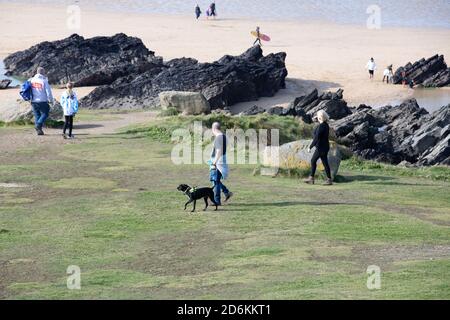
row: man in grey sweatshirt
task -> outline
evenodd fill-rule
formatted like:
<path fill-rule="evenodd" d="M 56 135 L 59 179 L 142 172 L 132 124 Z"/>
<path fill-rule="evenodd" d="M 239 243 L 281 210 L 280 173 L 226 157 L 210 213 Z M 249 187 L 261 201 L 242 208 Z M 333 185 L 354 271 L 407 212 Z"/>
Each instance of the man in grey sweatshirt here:
<path fill-rule="evenodd" d="M 37 70 L 37 74 L 32 78 L 30 80 L 32 88 L 32 107 L 35 119 L 35 128 L 38 135 L 44 135 L 42 128 L 45 122 L 48 117 L 50 109 L 49 103 L 53 103 L 54 98 L 53 97 L 50 85 L 49 85 L 47 77 L 45 77 L 45 71 L 41 66 Z"/>

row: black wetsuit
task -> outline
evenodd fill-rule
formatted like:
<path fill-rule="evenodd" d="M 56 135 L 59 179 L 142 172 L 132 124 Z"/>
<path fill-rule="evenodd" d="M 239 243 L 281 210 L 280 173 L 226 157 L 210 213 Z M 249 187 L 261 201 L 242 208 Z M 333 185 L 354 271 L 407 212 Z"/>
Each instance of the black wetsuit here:
<path fill-rule="evenodd" d="M 260 47 L 261 46 L 260 31 L 258 30 L 256 30 L 257 35 L 257 39 L 254 41 L 253 45 L 256 45 L 254 44 L 259 43 Z"/>
<path fill-rule="evenodd" d="M 331 180 L 331 173 L 328 161 L 328 153 L 330 148 L 329 139 L 329 126 L 327 122 L 322 122 L 314 131 L 314 138 L 310 146 L 310 148 L 316 147 L 315 151 L 311 160 L 311 176 L 314 177 L 316 171 L 318 158 L 320 158 L 325 169 L 327 177 Z"/>

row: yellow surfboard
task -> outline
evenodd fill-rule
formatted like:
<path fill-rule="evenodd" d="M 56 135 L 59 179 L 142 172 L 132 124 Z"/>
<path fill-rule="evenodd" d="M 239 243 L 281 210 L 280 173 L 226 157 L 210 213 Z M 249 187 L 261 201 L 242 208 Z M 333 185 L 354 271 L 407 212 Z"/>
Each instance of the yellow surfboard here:
<path fill-rule="evenodd" d="M 260 33 L 260 39 L 264 41 L 268 41 L 267 42 L 271 40 L 271 38 L 267 35 Z M 258 37 L 257 32 L 255 31 L 251 31 L 251 34 L 256 37 Z"/>

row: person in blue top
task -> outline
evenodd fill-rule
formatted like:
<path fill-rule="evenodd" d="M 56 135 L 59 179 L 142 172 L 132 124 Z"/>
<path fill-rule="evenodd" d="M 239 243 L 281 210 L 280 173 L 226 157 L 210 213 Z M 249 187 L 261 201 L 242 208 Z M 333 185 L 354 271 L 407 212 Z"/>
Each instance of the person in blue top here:
<path fill-rule="evenodd" d="M 68 139 L 73 139 L 74 137 L 72 133 L 73 129 L 73 120 L 75 115 L 78 111 L 79 103 L 75 92 L 73 89 L 73 84 L 69 82 L 66 86 L 66 90 L 62 94 L 60 102 L 61 106 L 62 106 L 65 119 L 63 130 L 63 138 L 65 139 L 70 138 Z M 66 135 L 66 130 L 70 131 L 67 137 Z"/>
<path fill-rule="evenodd" d="M 229 170 L 226 158 L 227 150 L 227 140 L 226 136 L 222 133 L 220 123 L 216 122 L 212 124 L 212 132 L 215 138 L 214 140 L 213 149 L 211 156 L 211 160 L 209 161 L 210 167 L 210 179 L 213 183 L 214 187 L 215 202 L 219 205 L 221 205 L 221 192 L 223 192 L 225 196 L 225 201 L 228 201 L 233 195 L 233 193 L 229 191 L 227 187 L 222 183 L 221 179 L 227 179 Z"/>

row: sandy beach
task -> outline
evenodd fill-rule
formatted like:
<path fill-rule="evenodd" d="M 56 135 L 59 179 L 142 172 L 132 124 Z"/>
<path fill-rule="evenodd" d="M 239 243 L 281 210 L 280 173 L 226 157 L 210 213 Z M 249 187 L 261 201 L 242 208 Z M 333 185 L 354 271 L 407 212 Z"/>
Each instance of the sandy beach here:
<path fill-rule="evenodd" d="M 51 41 L 64 38 L 75 32 L 85 37 L 109 35 L 121 32 L 141 38 L 147 47 L 166 60 L 182 56 L 195 58 L 203 62 L 213 61 L 226 54 L 238 55 L 252 45 L 253 39 L 249 32 L 257 25 L 261 26 L 261 31 L 271 36 L 272 41 L 264 44 L 263 49 L 265 54 L 283 51 L 287 53 L 287 67 L 289 72 L 287 89 L 280 91 L 274 98 L 264 98 L 257 102 L 238 104 L 233 109 L 237 112 L 255 104 L 266 107 L 276 104 L 283 104 L 315 87 L 321 90 L 344 89 L 344 96 L 350 105 L 357 105 L 361 103 L 377 106 L 408 98 L 412 95 L 412 90 L 398 86 L 386 85 L 381 82 L 383 69 L 389 64 L 393 64 L 395 68 L 408 62 L 431 56 L 437 53 L 450 57 L 450 30 L 445 29 L 383 28 L 379 30 L 368 30 L 365 25 L 339 25 L 330 23 L 289 21 L 261 21 L 253 19 L 230 19 L 204 20 L 196 21 L 192 16 L 169 16 L 146 14 L 99 12 L 92 9 L 81 8 L 81 30 L 69 30 L 66 25 L 67 14 L 65 6 L 54 6 L 34 5 L 29 7 L 1 3 L 0 10 L 8 14 L 0 16 L 0 59 L 16 51 L 25 49 L 42 41 Z M 378 67 L 375 81 L 369 81 L 365 65 L 372 55 L 376 60 Z M 1 100 L 5 101 L 17 93 L 13 90 L 7 90 L 0 93 Z M 85 88 L 81 94 L 91 91 Z"/>

